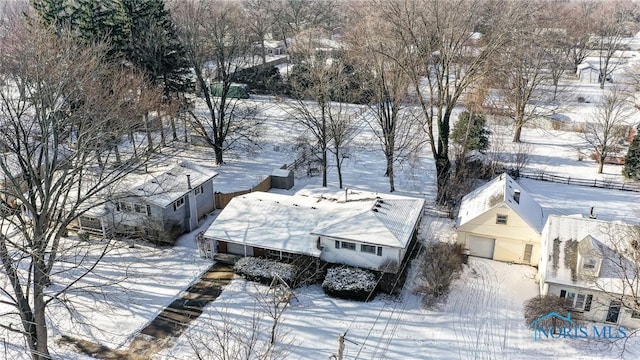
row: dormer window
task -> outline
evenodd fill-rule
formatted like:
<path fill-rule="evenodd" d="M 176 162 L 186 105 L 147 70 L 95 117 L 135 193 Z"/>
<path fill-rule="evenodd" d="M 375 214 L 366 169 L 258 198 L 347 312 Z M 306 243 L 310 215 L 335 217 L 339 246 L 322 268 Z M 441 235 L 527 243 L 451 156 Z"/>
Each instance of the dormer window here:
<path fill-rule="evenodd" d="M 583 260 L 583 269 L 590 271 L 592 271 L 596 269 L 597 265 L 597 260 L 592 258 L 588 258 Z"/>

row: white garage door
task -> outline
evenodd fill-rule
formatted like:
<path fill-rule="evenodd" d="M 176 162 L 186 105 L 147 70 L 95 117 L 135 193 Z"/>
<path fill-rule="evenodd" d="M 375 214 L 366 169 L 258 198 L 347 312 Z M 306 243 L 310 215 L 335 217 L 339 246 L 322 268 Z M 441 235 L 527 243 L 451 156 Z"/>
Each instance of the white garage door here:
<path fill-rule="evenodd" d="M 494 250 L 495 243 L 495 239 L 477 236 L 467 235 L 467 246 L 470 251 L 470 255 L 492 259 Z"/>
<path fill-rule="evenodd" d="M 251 246 L 247 246 L 246 249 L 246 255 L 245 253 L 245 249 L 244 245 L 235 243 L 227 243 L 227 252 L 233 254 L 247 256 L 253 256 L 253 249 Z"/>

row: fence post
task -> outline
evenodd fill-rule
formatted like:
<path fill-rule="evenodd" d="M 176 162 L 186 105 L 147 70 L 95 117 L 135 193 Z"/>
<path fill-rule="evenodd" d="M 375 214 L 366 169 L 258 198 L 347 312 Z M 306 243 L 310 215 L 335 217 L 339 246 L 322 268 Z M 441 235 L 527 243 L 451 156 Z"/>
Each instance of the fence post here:
<path fill-rule="evenodd" d="M 594 179 L 594 183 L 593 187 L 597 187 L 597 179 Z"/>
<path fill-rule="evenodd" d="M 570 184 L 570 179 L 572 178 L 568 177 L 567 180 L 567 184 L 571 185 Z"/>

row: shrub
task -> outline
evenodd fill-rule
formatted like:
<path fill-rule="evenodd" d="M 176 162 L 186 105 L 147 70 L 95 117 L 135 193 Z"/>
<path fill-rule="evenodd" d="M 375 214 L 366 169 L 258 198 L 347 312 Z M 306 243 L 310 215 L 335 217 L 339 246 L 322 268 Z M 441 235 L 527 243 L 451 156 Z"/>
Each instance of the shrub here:
<path fill-rule="evenodd" d="M 357 268 L 346 266 L 338 266 L 329 269 L 323 282 L 322 287 L 325 293 L 331 296 L 341 298 L 360 301 L 366 301 L 372 298 L 376 287 L 377 282 L 376 275 L 369 271 Z"/>
<path fill-rule="evenodd" d="M 419 266 L 418 280 L 420 284 L 417 291 L 425 295 L 425 306 L 430 306 L 437 300 L 447 295 L 449 291 L 451 283 L 460 276 L 465 260 L 464 250 L 461 245 L 435 241 L 428 243 L 425 247 L 424 254 Z"/>
<path fill-rule="evenodd" d="M 244 257 L 237 261 L 234 266 L 234 271 L 248 280 L 260 282 L 266 284 L 270 284 L 276 274 L 289 284 L 291 284 L 296 274 L 296 267 L 293 265 L 284 263 L 277 261 L 262 258 L 250 257 Z"/>
<path fill-rule="evenodd" d="M 564 316 L 570 311 L 570 307 L 566 299 L 553 295 L 539 295 L 526 301 L 524 307 L 524 316 L 527 327 L 533 328 L 534 323 L 537 319 L 550 313 L 551 312 L 555 312 L 563 316 Z M 537 325 L 544 326 L 562 326 L 563 324 L 558 323 L 559 320 L 555 318 L 550 318 Z"/>
<path fill-rule="evenodd" d="M 90 235 L 89 233 L 85 231 L 80 231 L 82 232 L 78 232 L 78 238 L 83 241 L 88 241 L 90 239 Z"/>
<path fill-rule="evenodd" d="M 624 167 L 622 172 L 625 177 L 631 179 L 636 180 L 640 180 L 640 136 L 637 134 L 640 133 L 640 126 L 634 138 L 628 149 L 625 159 Z"/>

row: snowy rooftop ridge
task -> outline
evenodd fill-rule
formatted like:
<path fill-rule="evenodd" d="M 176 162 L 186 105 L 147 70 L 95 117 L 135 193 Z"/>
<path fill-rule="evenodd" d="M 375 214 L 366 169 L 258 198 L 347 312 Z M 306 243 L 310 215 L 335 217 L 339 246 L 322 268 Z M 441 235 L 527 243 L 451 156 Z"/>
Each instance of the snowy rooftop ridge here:
<path fill-rule="evenodd" d="M 213 177 L 217 176 L 217 172 L 213 171 L 202 166 L 188 161 L 179 161 L 177 165 L 165 171 L 145 174 L 140 177 L 132 178 L 132 183 L 130 191 L 133 195 L 143 197 L 150 202 L 161 207 L 166 207 L 172 202 L 181 197 L 191 189 L 199 186 Z"/>
<path fill-rule="evenodd" d="M 502 204 L 506 205 L 519 215 L 525 222 L 531 226 L 536 232 L 541 233 L 544 225 L 544 214 L 542 208 L 531 196 L 527 190 L 507 174 L 503 173 L 486 184 L 476 189 L 463 197 L 461 202 L 460 211 L 456 220 L 456 227 L 461 226 L 489 210 Z"/>
<path fill-rule="evenodd" d="M 572 216 L 550 215 L 544 229 L 542 243 L 546 244 L 548 257 L 545 268 L 544 281 L 556 284 L 574 286 L 610 292 L 620 294 L 627 293 L 631 290 L 626 285 L 625 279 L 633 279 L 637 275 L 633 273 L 633 265 L 625 267 L 613 262 L 619 259 L 617 255 L 631 250 L 631 237 L 635 232 L 632 225 L 615 221 L 606 221 Z M 585 250 L 590 250 L 593 254 L 586 254 L 602 258 L 601 270 L 598 278 L 582 274 L 578 268 L 577 258 L 574 258 L 575 254 L 585 255 Z M 621 261 L 632 261 L 625 257 Z"/>
<path fill-rule="evenodd" d="M 272 193 L 255 192 L 233 198 L 205 233 L 205 237 L 263 248 L 318 256 L 320 252 L 317 248 L 316 240 L 318 236 L 332 237 L 391 247 L 405 247 L 411 238 L 413 226 L 421 215 L 424 199 L 387 195 L 380 195 L 376 193 L 352 191 L 361 197 L 340 202 L 338 194 L 346 191 L 332 191 L 311 188 L 304 189 L 292 196 Z"/>

